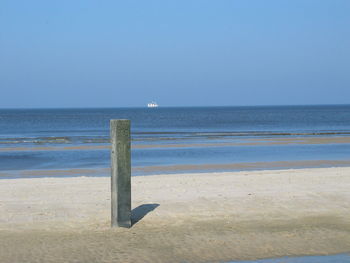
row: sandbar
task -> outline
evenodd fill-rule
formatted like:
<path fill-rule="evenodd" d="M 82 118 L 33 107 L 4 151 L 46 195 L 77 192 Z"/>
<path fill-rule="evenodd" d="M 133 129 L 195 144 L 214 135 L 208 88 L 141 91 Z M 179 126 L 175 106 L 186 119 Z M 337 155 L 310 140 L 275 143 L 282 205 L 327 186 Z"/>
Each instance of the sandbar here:
<path fill-rule="evenodd" d="M 322 137 L 318 136 L 300 136 L 298 137 L 276 138 L 248 138 L 237 140 L 232 140 L 236 142 L 223 142 L 201 143 L 177 143 L 161 144 L 157 143 L 151 144 L 132 144 L 132 149 L 150 149 L 173 148 L 194 148 L 217 147 L 249 146 L 262 146 L 285 145 L 313 145 L 336 144 L 350 144 L 350 136 L 326 136 Z M 109 144 L 72 145 L 64 143 L 62 146 L 47 146 L 43 145 L 39 146 L 26 146 L 4 147 L 0 147 L 0 152 L 27 151 L 46 151 L 87 150 L 106 150 L 111 148 Z"/>

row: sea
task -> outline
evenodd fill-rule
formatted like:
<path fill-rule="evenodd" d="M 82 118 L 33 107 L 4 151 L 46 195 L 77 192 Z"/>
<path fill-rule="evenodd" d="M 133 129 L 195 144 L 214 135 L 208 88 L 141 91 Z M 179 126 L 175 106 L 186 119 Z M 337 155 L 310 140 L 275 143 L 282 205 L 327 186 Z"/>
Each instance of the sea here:
<path fill-rule="evenodd" d="M 248 169 L 286 168 L 290 165 L 296 168 L 301 167 L 349 165 L 350 157 L 350 149 L 348 140 L 350 140 L 350 105 L 308 105 L 304 106 L 252 106 L 230 107 L 194 107 L 122 108 L 51 109 L 0 109 L 0 174 L 5 171 L 22 177 L 18 171 L 52 169 L 97 169 L 110 167 L 109 132 L 111 119 L 131 119 L 132 168 L 135 175 L 216 171 L 226 171 Z M 109 177 L 109 173 L 100 175 Z"/>

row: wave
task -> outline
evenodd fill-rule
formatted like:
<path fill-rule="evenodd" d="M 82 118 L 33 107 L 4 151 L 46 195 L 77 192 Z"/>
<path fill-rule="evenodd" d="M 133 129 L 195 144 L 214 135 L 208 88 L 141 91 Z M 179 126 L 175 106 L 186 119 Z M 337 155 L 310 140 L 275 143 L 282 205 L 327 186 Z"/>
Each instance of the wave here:
<path fill-rule="evenodd" d="M 30 137 L 23 137 L 21 138 L 0 138 L 0 144 L 47 144 L 54 144 L 71 143 L 72 141 L 70 137 L 34 137 L 36 138 Z"/>

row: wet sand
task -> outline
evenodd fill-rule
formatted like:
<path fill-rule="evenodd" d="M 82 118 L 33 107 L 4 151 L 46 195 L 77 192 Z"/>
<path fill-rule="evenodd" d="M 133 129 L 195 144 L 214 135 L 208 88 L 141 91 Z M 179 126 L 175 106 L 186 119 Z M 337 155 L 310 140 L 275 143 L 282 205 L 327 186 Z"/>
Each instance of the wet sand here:
<path fill-rule="evenodd" d="M 218 173 L 157 175 L 153 176 L 140 176 L 132 178 L 133 203 L 133 227 L 129 229 L 110 229 L 110 191 L 109 178 L 99 177 L 0 179 L 0 262 L 221 262 L 226 261 L 287 256 L 342 253 L 350 251 L 350 167 Z"/>
<path fill-rule="evenodd" d="M 350 160 L 299 160 L 295 161 L 282 161 L 260 162 L 244 162 L 238 163 L 216 164 L 190 164 L 168 165 L 156 166 L 134 167 L 133 170 L 134 172 L 155 173 L 166 172 L 171 173 L 179 173 L 185 171 L 215 171 L 219 170 L 224 171 L 231 170 L 252 170 L 275 169 L 302 168 L 325 167 L 329 167 L 350 166 Z"/>
<path fill-rule="evenodd" d="M 282 161 L 260 162 L 245 162 L 237 163 L 215 164 L 185 164 L 171 165 L 149 166 L 132 167 L 133 174 L 141 175 L 152 174 L 180 173 L 197 172 L 220 171 L 245 171 L 275 169 L 299 169 L 304 168 L 350 167 L 350 160 L 300 160 L 298 161 Z M 110 168 L 72 168 L 70 169 L 56 169 L 24 170 L 0 171 L 0 178 L 15 178 L 38 177 L 59 177 L 66 176 L 70 177 L 85 176 L 110 176 Z"/>
<path fill-rule="evenodd" d="M 244 146 L 261 146 L 284 145 L 303 145 L 326 144 L 346 144 L 350 143 L 350 136 L 337 136 L 317 137 L 307 136 L 309 137 L 269 138 L 261 138 L 247 139 L 237 140 L 237 142 L 226 142 L 204 143 L 188 143 L 186 144 L 182 143 L 160 144 L 132 144 L 132 149 L 167 148 L 193 148 L 200 147 L 198 148 L 209 147 L 221 147 Z M 1 147 L 0 152 L 23 151 L 52 151 L 75 150 L 100 150 L 109 149 L 110 145 L 104 144 L 102 145 L 91 145 L 61 146 L 34 146 L 28 147 L 24 146 L 14 147 Z"/>

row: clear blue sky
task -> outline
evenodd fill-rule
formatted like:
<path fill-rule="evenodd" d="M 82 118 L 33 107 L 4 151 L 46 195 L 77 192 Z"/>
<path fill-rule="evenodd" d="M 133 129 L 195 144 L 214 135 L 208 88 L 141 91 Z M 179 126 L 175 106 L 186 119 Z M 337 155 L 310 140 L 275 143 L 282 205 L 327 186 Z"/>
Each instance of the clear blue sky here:
<path fill-rule="evenodd" d="M 350 104 L 350 0 L 279 0 L 273 1 L 233 0 L 113 1 L 64 0 L 56 1 L 32 1 L 1 0 L 0 8 L 0 108 L 31 107 L 115 107 L 142 106 L 154 99 L 162 106 L 241 105 L 326 104 Z"/>

